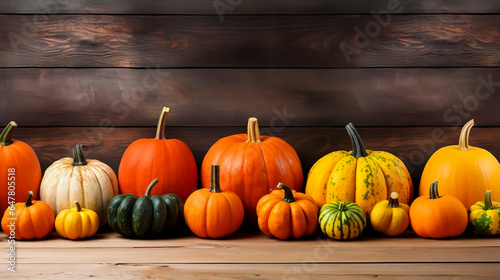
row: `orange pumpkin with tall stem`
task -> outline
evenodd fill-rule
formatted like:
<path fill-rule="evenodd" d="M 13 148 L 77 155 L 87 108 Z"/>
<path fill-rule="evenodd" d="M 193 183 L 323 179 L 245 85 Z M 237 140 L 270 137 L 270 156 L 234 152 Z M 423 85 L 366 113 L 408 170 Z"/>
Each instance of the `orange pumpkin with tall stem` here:
<path fill-rule="evenodd" d="M 500 165 L 497 159 L 487 150 L 469 145 L 469 134 L 474 124 L 474 120 L 470 120 L 464 126 L 461 132 L 458 145 L 453 145 L 444 147 L 436 151 L 431 157 L 426 164 L 421 177 L 419 192 L 420 196 L 429 196 L 429 185 L 436 180 L 440 182 L 440 193 L 454 196 L 462 202 L 466 208 L 483 199 L 486 191 L 491 190 L 493 200 L 500 200 Z"/>
<path fill-rule="evenodd" d="M 118 176 L 120 192 L 134 194 L 141 197 L 145 192 L 146 188 L 153 179 L 158 178 L 159 182 L 152 192 L 151 196 L 172 193 L 179 195 L 183 201 L 198 187 L 198 175 L 197 166 L 193 154 L 187 145 L 179 139 L 166 139 L 165 134 L 165 125 L 169 109 L 170 108 L 164 107 L 160 116 L 157 128 L 156 137 L 147 139 L 139 139 L 130 144 L 124 153 L 120 163 Z"/>
<path fill-rule="evenodd" d="M 279 182 L 288 185 L 291 189 L 301 191 L 303 182 L 303 173 L 299 158 L 293 147 L 280 138 L 269 136 L 261 136 L 259 130 L 257 119 L 253 117 L 248 120 L 247 134 L 238 134 L 225 137 L 217 141 L 208 151 L 202 163 L 201 170 L 201 176 L 202 186 L 210 186 L 210 166 L 218 163 L 224 176 L 221 180 L 221 189 L 236 192 L 241 199 L 245 208 L 245 223 L 249 225 L 257 225 L 256 206 L 260 198 L 269 193 Z"/>
<path fill-rule="evenodd" d="M 34 199 L 37 199 L 42 175 L 40 164 L 38 159 L 33 149 L 27 144 L 18 140 L 12 139 L 13 134 L 17 126 L 17 122 L 11 121 L 0 134 L 0 178 L 2 186 L 0 189 L 0 215 L 6 210 L 10 202 L 21 201 L 26 198 L 28 191 L 32 190 Z"/>

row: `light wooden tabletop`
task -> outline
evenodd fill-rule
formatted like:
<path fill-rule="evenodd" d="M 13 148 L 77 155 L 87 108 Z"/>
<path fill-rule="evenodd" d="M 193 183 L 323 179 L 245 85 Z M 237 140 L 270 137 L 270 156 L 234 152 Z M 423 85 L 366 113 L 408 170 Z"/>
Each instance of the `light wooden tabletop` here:
<path fill-rule="evenodd" d="M 390 238 L 372 233 L 365 234 L 358 239 L 350 241 L 338 241 L 330 240 L 320 234 L 308 239 L 289 241 L 283 241 L 268 237 L 257 231 L 241 231 L 229 238 L 220 240 L 201 239 L 188 232 L 179 237 L 150 240 L 127 239 L 113 232 L 102 230 L 89 240 L 74 241 L 62 239 L 54 231 L 46 239 L 35 241 L 19 241 L 15 243 L 16 261 L 16 273 L 8 271 L 8 265 L 3 265 L 2 279 L 78 279 L 90 277 L 95 279 L 299 279 L 371 279 L 378 277 L 385 279 L 479 279 L 500 279 L 500 238 L 479 238 L 467 234 L 459 238 L 442 240 L 425 239 L 417 237 L 409 230 L 401 237 Z M 0 231 L 1 256 L 7 260 L 5 252 L 9 246 L 6 235 Z"/>

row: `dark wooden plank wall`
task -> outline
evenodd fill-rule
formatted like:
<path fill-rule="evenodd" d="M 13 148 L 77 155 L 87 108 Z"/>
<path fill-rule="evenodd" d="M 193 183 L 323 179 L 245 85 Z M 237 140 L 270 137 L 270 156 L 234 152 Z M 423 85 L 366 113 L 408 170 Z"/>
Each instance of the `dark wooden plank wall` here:
<path fill-rule="evenodd" d="M 416 183 L 429 156 L 439 147 L 456 143 L 461 125 L 473 117 L 478 127 L 472 130 L 471 143 L 489 150 L 500 158 L 500 120 L 498 110 L 500 102 L 500 1 L 426 1 L 422 0 L 334 1 L 321 0 L 307 1 L 222 0 L 218 1 L 173 1 L 22 0 L 0 1 L 0 121 L 5 124 L 12 119 L 20 124 L 16 138 L 27 142 L 36 150 L 44 169 L 58 158 L 69 155 L 72 144 L 84 143 L 89 158 L 97 158 L 109 164 L 117 171 L 120 158 L 127 145 L 135 139 L 153 136 L 157 118 L 162 106 L 170 106 L 167 135 L 184 141 L 191 147 L 199 164 L 211 144 L 221 137 L 244 132 L 248 117 L 257 116 L 263 132 L 284 138 L 298 151 L 305 174 L 317 159 L 330 151 L 351 148 L 343 126 L 351 121 L 358 127 L 368 148 L 390 151 L 400 157 L 408 166 Z"/>

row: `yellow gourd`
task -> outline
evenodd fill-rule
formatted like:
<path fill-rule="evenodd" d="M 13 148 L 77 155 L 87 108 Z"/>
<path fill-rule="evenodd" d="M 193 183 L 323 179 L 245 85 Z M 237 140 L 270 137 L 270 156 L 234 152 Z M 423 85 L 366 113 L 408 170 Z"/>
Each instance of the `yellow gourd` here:
<path fill-rule="evenodd" d="M 382 233 L 389 236 L 396 236 L 401 234 L 408 228 L 409 224 L 409 206 L 403 203 L 399 203 L 398 198 L 398 192 L 392 192 L 390 196 L 389 200 L 384 200 L 376 204 L 371 213 L 370 214 L 370 219 L 373 229 Z"/>
<path fill-rule="evenodd" d="M 92 237 L 97 231 L 100 223 L 98 215 L 93 210 L 89 209 L 81 208 L 79 202 L 75 201 L 75 207 L 69 209 L 65 209 L 60 212 L 57 216 L 55 222 L 55 227 L 58 234 L 66 238 L 73 239 L 80 239 Z"/>

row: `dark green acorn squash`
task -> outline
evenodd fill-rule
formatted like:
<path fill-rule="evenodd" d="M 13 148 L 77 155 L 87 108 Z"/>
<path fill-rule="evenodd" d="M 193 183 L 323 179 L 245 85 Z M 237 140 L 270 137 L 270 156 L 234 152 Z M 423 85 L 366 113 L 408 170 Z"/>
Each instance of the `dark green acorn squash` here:
<path fill-rule="evenodd" d="M 183 205 L 181 200 L 177 195 L 173 194 L 158 195 L 151 197 L 151 189 L 158 183 L 158 179 L 154 179 L 147 188 L 144 196 L 138 197 L 133 194 L 123 194 L 114 196 L 108 206 L 107 212 L 110 227 L 113 231 L 130 238 L 152 238 L 173 231 L 179 220 L 181 213 L 181 209 Z"/>

